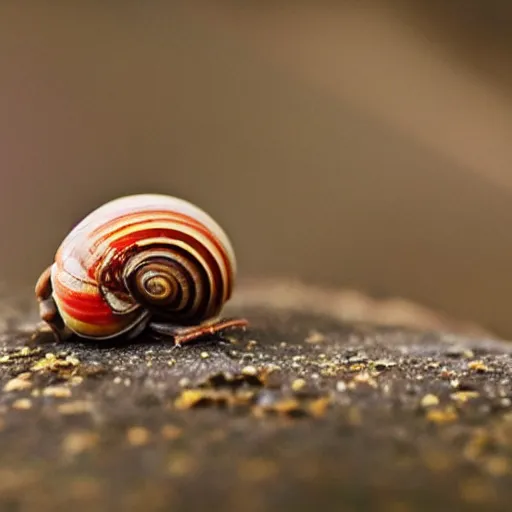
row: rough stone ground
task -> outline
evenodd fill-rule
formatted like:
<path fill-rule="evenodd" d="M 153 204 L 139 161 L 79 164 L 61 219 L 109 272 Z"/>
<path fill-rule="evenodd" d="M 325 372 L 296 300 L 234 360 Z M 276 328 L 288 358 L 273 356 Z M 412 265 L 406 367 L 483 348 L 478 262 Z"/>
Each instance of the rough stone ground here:
<path fill-rule="evenodd" d="M 100 346 L 76 341 L 57 345 L 47 334 L 34 337 L 30 330 L 7 324 L 0 340 L 0 473 L 0 511 L 119 510 L 219 510 L 256 511 L 293 510 L 418 512 L 423 511 L 510 510 L 512 495 L 512 346 L 504 342 L 409 329 L 345 323 L 323 315 L 251 308 L 243 312 L 251 322 L 250 330 L 178 349 L 146 337 L 130 345 Z"/>

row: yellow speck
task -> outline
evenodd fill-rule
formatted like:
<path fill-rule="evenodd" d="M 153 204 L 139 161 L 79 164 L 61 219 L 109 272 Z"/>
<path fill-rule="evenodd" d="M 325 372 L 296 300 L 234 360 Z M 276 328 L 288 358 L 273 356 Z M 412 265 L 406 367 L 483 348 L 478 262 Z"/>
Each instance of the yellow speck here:
<path fill-rule="evenodd" d="M 19 399 L 13 402 L 12 406 L 14 409 L 23 410 L 27 410 L 31 408 L 32 404 L 31 400 L 27 398 L 22 398 L 24 399 Z"/>
<path fill-rule="evenodd" d="M 300 410 L 300 404 L 297 400 L 291 399 L 284 399 L 279 401 L 274 404 L 272 408 L 277 412 L 286 414 L 294 412 Z"/>
<path fill-rule="evenodd" d="M 421 400 L 421 406 L 425 408 L 438 405 L 439 403 L 439 399 L 436 395 L 430 394 L 426 394 L 428 395 L 423 396 Z"/>
<path fill-rule="evenodd" d="M 480 373 L 484 373 L 490 370 L 489 369 L 486 365 L 485 365 L 483 361 L 479 360 L 475 360 L 468 363 L 468 369 L 473 370 Z"/>
<path fill-rule="evenodd" d="M 309 411 L 312 416 L 319 417 L 325 415 L 327 409 L 331 402 L 328 397 L 323 397 L 318 399 L 317 399 L 310 403 L 309 407 Z"/>
<path fill-rule="evenodd" d="M 375 388 L 377 387 L 377 383 L 367 372 L 363 372 L 354 376 L 353 381 L 354 383 L 361 384 L 366 384 L 370 386 L 371 387 Z"/>
<path fill-rule="evenodd" d="M 470 460 L 474 461 L 481 457 L 482 453 L 489 444 L 490 439 L 489 434 L 484 428 L 479 428 L 475 429 L 467 443 L 464 447 L 463 453 L 466 458 Z"/>
<path fill-rule="evenodd" d="M 88 412 L 92 409 L 91 403 L 83 400 L 77 400 L 70 402 L 64 403 L 59 405 L 57 409 L 60 414 L 67 415 L 80 414 Z"/>
<path fill-rule="evenodd" d="M 62 445 L 62 449 L 66 455 L 71 455 L 69 456 L 77 455 L 95 446 L 98 441 L 98 437 L 95 433 L 87 431 L 79 431 L 68 434 L 63 441 Z"/>
<path fill-rule="evenodd" d="M 336 384 L 336 389 L 338 392 L 342 392 L 346 391 L 347 387 L 346 383 L 343 381 L 338 381 Z"/>
<path fill-rule="evenodd" d="M 440 424 L 449 423 L 457 420 L 458 416 L 454 408 L 449 406 L 444 409 L 431 409 L 428 411 L 426 416 L 429 421 Z"/>
<path fill-rule="evenodd" d="M 164 425 L 161 430 L 161 433 L 162 437 L 168 440 L 171 440 L 179 438 L 182 435 L 183 431 L 182 429 L 173 425 L 167 424 L 169 425 Z"/>
<path fill-rule="evenodd" d="M 207 352 L 201 352 L 200 357 L 203 359 L 205 359 L 209 358 L 209 353 Z"/>
<path fill-rule="evenodd" d="M 140 446 L 145 445 L 149 441 L 150 433 L 146 428 L 142 427 L 133 427 L 128 430 L 127 435 L 128 442 L 133 446 Z"/>
<path fill-rule="evenodd" d="M 59 398 L 67 398 L 71 396 L 71 390 L 65 387 L 61 386 L 49 386 L 43 390 L 43 396 L 49 396 Z"/>
<path fill-rule="evenodd" d="M 184 390 L 181 394 L 175 401 L 175 407 L 179 409 L 188 409 L 192 407 L 202 400 L 205 396 L 204 392 L 200 390 L 194 390 Z"/>
<path fill-rule="evenodd" d="M 348 412 L 348 420 L 350 424 L 355 426 L 363 424 L 362 423 L 362 417 L 361 412 L 358 408 L 354 407 L 351 407 Z"/>
<path fill-rule="evenodd" d="M 313 330 L 314 331 L 310 331 L 309 335 L 306 337 L 305 341 L 306 343 L 315 344 L 325 341 L 325 336 L 321 333 L 317 331 Z"/>
<path fill-rule="evenodd" d="M 70 364 L 74 366 L 78 366 L 80 362 L 78 358 L 75 357 L 70 355 L 71 356 L 67 356 L 65 360 L 70 363 Z"/>
<path fill-rule="evenodd" d="M 178 384 L 179 384 L 180 387 L 184 388 L 190 385 L 191 382 L 189 378 L 185 377 L 184 377 L 180 379 Z"/>
<path fill-rule="evenodd" d="M 243 375 L 248 376 L 256 376 L 257 374 L 257 368 L 251 365 L 250 365 L 243 367 L 241 371 Z"/>
<path fill-rule="evenodd" d="M 305 380 L 301 378 L 298 378 L 293 381 L 291 386 L 293 391 L 297 392 L 298 391 L 302 390 L 306 385 L 307 384 Z"/>
<path fill-rule="evenodd" d="M 176 476 L 183 476 L 189 474 L 193 472 L 197 466 L 195 459 L 188 454 L 174 453 L 171 457 L 168 466 L 168 471 L 171 475 Z"/>
<path fill-rule="evenodd" d="M 453 400 L 464 403 L 471 399 L 479 397 L 481 395 L 477 392 L 473 391 L 459 391 L 461 392 L 454 393 L 450 395 Z"/>
<path fill-rule="evenodd" d="M 19 391 L 28 389 L 32 387 L 32 383 L 30 381 L 17 377 L 12 379 L 6 383 L 3 389 L 6 392 Z"/>
<path fill-rule="evenodd" d="M 504 457 L 497 456 L 493 456 L 486 461 L 485 466 L 488 472 L 495 476 L 502 476 L 508 474 L 510 470 L 510 465 L 508 460 Z"/>
<path fill-rule="evenodd" d="M 68 381 L 70 385 L 75 386 L 76 386 L 82 383 L 83 381 L 83 377 L 81 376 L 73 376 Z"/>

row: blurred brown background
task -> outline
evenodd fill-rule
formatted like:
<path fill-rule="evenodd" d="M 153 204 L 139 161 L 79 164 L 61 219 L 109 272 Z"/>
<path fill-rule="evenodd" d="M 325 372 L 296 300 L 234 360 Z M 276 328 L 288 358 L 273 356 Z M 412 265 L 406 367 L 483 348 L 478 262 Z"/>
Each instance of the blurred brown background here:
<path fill-rule="evenodd" d="M 499 1 L 347 2 L 189 1 L 90 3 L 86 5 L 4 2 L 0 8 L 0 166 L 3 180 L 0 205 L 4 240 L 0 254 L 4 282 L 31 287 L 70 227 L 100 203 L 123 194 L 154 191 L 186 197 L 209 211 L 232 234 L 242 276 L 284 276 L 331 287 L 342 286 L 407 298 L 481 324 L 503 336 L 512 336 L 512 235 L 512 67 L 512 8 Z"/>

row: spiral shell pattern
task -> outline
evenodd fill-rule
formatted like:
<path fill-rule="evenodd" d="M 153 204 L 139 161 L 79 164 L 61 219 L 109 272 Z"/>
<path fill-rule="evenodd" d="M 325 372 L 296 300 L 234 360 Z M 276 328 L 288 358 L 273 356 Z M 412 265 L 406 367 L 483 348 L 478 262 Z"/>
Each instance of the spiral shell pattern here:
<path fill-rule="evenodd" d="M 232 246 L 225 232 L 207 213 L 185 200 L 169 196 L 154 194 L 143 194 L 120 198 L 104 204 L 84 218 L 66 237 L 57 251 L 51 274 L 54 301 L 64 322 L 70 330 L 83 337 L 103 339 L 134 331 L 152 318 L 162 318 L 174 325 L 193 325 L 218 315 L 224 304 L 231 297 L 236 271 L 236 262 Z"/>

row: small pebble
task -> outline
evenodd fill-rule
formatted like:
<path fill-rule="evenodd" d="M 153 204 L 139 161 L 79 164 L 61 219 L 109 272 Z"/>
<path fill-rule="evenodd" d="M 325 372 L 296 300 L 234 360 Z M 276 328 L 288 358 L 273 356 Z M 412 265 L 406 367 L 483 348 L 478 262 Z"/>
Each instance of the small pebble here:
<path fill-rule="evenodd" d="M 430 409 L 427 413 L 427 419 L 432 422 L 440 424 L 448 423 L 456 421 L 458 418 L 456 411 L 453 407 L 448 407 L 444 410 L 440 409 Z"/>
<path fill-rule="evenodd" d="M 90 402 L 83 400 L 77 400 L 75 401 L 69 402 L 61 404 L 57 407 L 58 413 L 65 415 L 70 415 L 81 414 L 90 412 L 92 408 L 92 404 Z"/>
<path fill-rule="evenodd" d="M 183 429 L 180 428 L 170 424 L 166 425 L 164 425 L 161 430 L 161 436 L 168 440 L 173 440 L 179 438 L 183 433 Z"/>
<path fill-rule="evenodd" d="M 307 384 L 305 380 L 301 378 L 298 378 L 293 381 L 291 386 L 293 391 L 297 392 L 303 389 L 306 385 Z"/>
<path fill-rule="evenodd" d="M 191 382 L 189 378 L 185 377 L 184 377 L 179 380 L 179 386 L 183 388 L 189 386 Z"/>
<path fill-rule="evenodd" d="M 12 379 L 6 383 L 3 389 L 6 392 L 16 391 L 20 391 L 28 389 L 32 387 L 32 383 L 30 381 L 17 377 Z"/>
<path fill-rule="evenodd" d="M 426 394 L 421 400 L 421 406 L 425 408 L 438 405 L 439 403 L 439 399 L 436 395 L 430 394 Z"/>
<path fill-rule="evenodd" d="M 325 336 L 319 332 L 317 331 L 311 331 L 307 338 L 306 336 L 305 342 L 311 344 L 321 343 L 321 342 L 325 341 Z"/>
<path fill-rule="evenodd" d="M 374 365 L 377 370 L 381 370 L 393 367 L 397 365 L 397 363 L 393 361 L 389 360 L 377 360 L 379 361 L 375 361 Z"/>
<path fill-rule="evenodd" d="M 78 358 L 77 358 L 73 356 L 69 355 L 65 358 L 66 362 L 67 362 L 71 363 L 71 365 L 76 366 L 78 366 L 80 362 Z"/>
<path fill-rule="evenodd" d="M 177 477 L 184 476 L 193 472 L 194 472 L 197 466 L 197 462 L 194 457 L 186 453 L 173 453 L 169 461 L 168 466 L 168 472 L 173 476 Z"/>
<path fill-rule="evenodd" d="M 347 386 L 345 382 L 343 381 L 338 381 L 336 384 L 336 390 L 339 392 L 343 392 L 347 390 Z"/>
<path fill-rule="evenodd" d="M 489 371 L 489 368 L 485 365 L 483 361 L 479 360 L 475 360 L 468 363 L 468 369 L 475 371 L 479 373 L 484 373 Z"/>
<path fill-rule="evenodd" d="M 257 374 L 257 369 L 255 366 L 249 365 L 242 368 L 241 373 L 246 376 L 256 376 Z"/>
<path fill-rule="evenodd" d="M 202 359 L 206 359 L 210 357 L 209 353 L 207 352 L 201 352 L 200 356 Z"/>
<path fill-rule="evenodd" d="M 43 394 L 44 396 L 48 396 L 60 398 L 67 398 L 71 396 L 71 390 L 65 387 L 61 386 L 49 386 L 43 390 Z"/>
<path fill-rule="evenodd" d="M 471 399 L 479 397 L 481 395 L 477 392 L 473 391 L 460 391 L 450 395 L 453 400 L 464 403 Z"/>
<path fill-rule="evenodd" d="M 128 430 L 127 435 L 128 442 L 133 446 L 140 446 L 145 445 L 149 441 L 150 433 L 146 428 L 142 427 L 133 427 Z"/>
<path fill-rule="evenodd" d="M 26 398 L 22 398 L 17 400 L 13 402 L 12 407 L 12 408 L 20 410 L 27 410 L 31 408 L 32 406 L 32 402 L 30 399 Z"/>
<path fill-rule="evenodd" d="M 76 386 L 82 383 L 83 381 L 83 377 L 81 376 L 73 376 L 68 381 L 70 385 L 75 386 Z"/>
<path fill-rule="evenodd" d="M 66 436 L 62 444 L 62 449 L 65 454 L 70 456 L 77 455 L 93 447 L 97 444 L 98 440 L 98 436 L 92 432 L 86 431 L 78 431 L 69 434 Z"/>

